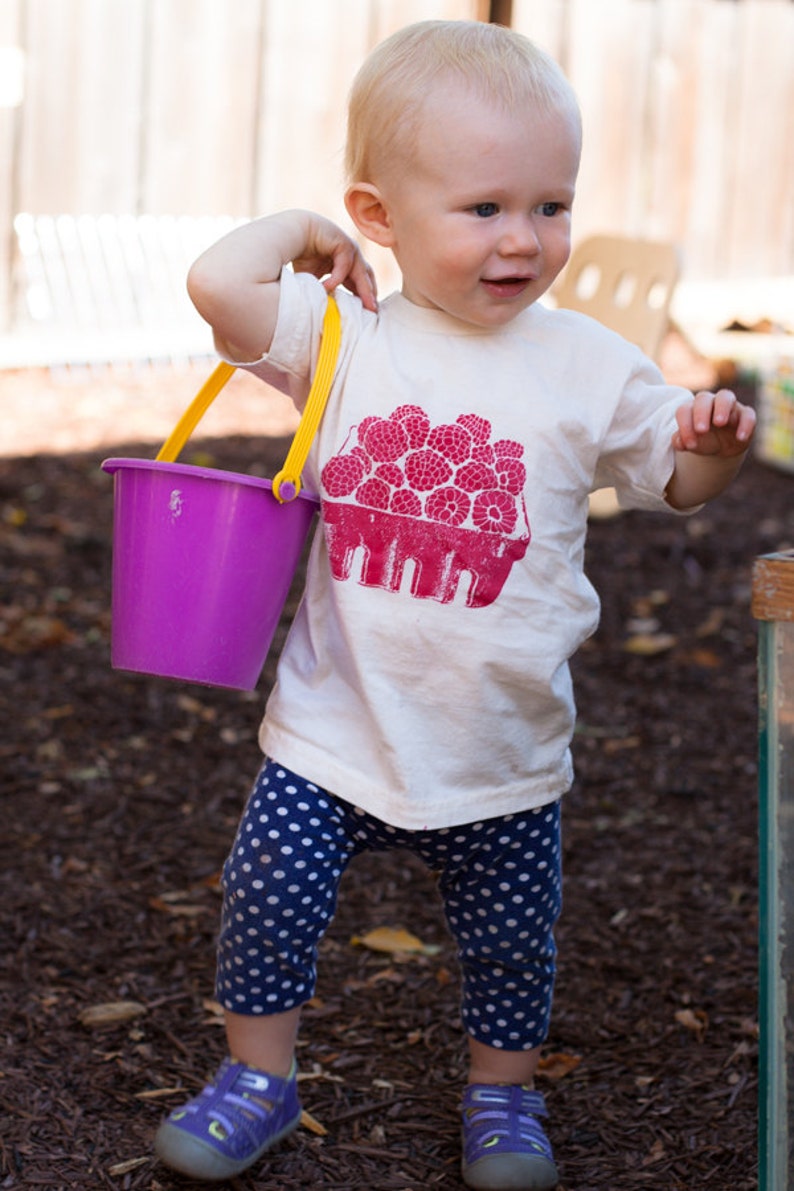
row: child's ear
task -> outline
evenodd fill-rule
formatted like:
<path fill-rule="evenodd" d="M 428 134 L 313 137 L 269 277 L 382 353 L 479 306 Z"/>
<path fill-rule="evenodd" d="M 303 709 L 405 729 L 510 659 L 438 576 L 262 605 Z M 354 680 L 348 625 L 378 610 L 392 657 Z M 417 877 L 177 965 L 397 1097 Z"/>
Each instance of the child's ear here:
<path fill-rule="evenodd" d="M 378 188 L 372 184 L 362 182 L 351 185 L 345 194 L 344 199 L 347 211 L 359 232 L 371 241 L 387 248 L 393 246 L 393 235 L 389 215 L 382 196 Z"/>

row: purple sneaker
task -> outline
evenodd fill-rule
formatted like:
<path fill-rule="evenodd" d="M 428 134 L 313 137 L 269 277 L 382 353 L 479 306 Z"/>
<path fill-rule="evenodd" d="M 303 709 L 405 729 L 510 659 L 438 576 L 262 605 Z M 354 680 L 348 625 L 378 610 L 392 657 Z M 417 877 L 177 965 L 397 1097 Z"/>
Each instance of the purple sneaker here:
<path fill-rule="evenodd" d="M 164 1163 L 175 1170 L 199 1180 L 218 1181 L 229 1179 L 246 1169 L 298 1126 L 301 1116 L 294 1062 L 288 1079 L 283 1079 L 227 1059 L 221 1064 L 214 1082 L 206 1086 L 199 1095 L 171 1113 L 161 1124 L 155 1138 L 155 1152 Z"/>
<path fill-rule="evenodd" d="M 463 1142 L 462 1176 L 467 1186 L 478 1191 L 551 1191 L 558 1186 L 558 1173 L 553 1159 L 551 1147 L 538 1118 L 547 1116 L 543 1094 L 519 1085 L 501 1085 L 471 1084 L 466 1089 L 462 1100 Z"/>

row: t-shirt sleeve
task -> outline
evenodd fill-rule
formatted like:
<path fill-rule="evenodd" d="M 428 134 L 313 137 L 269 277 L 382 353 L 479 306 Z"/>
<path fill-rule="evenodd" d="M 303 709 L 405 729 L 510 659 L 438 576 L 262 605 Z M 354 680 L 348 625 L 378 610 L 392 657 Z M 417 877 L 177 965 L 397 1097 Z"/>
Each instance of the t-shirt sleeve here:
<path fill-rule="evenodd" d="M 291 398 L 300 412 L 305 403 L 317 357 L 323 318 L 327 302 L 327 294 L 320 282 L 310 274 L 296 274 L 288 267 L 284 267 L 280 278 L 278 315 L 270 350 L 257 360 L 245 362 L 227 360 L 237 367 L 249 372 Z"/>
<path fill-rule="evenodd" d="M 623 389 L 606 436 L 596 472 L 596 487 L 610 487 L 615 488 L 621 507 L 672 511 L 663 497 L 675 467 L 675 453 L 671 442 L 676 429 L 675 410 L 692 399 L 692 394 L 684 388 L 666 384 L 660 370 L 649 360 L 637 352 L 636 360 Z"/>

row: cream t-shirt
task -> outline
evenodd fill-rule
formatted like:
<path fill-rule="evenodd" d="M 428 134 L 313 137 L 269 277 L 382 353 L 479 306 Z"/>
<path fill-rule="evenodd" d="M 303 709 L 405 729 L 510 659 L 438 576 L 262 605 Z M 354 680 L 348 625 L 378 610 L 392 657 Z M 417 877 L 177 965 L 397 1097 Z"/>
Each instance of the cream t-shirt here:
<path fill-rule="evenodd" d="M 630 344 L 583 315 L 533 305 L 504 328 L 480 329 L 392 294 L 373 315 L 346 291 L 336 291 L 343 322 L 342 349 L 330 398 L 304 474 L 304 487 L 320 493 L 324 511 L 309 561 L 306 590 L 283 650 L 260 732 L 261 747 L 273 759 L 388 823 L 413 830 L 448 827 L 543 805 L 561 796 L 572 783 L 571 739 L 576 717 L 568 659 L 597 626 L 600 603 L 582 568 L 590 492 L 612 485 L 624 506 L 668 511 L 663 495 L 673 468 L 674 411 L 692 395 L 665 383 L 657 368 Z M 250 368 L 303 404 L 316 357 L 327 295 L 315 277 L 283 270 L 277 328 L 269 354 Z"/>

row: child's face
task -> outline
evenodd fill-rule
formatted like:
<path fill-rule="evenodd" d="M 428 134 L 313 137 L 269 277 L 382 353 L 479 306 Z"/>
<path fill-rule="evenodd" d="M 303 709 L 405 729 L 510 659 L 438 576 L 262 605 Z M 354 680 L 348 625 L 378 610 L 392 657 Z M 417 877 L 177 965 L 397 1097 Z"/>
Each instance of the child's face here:
<path fill-rule="evenodd" d="M 579 125 L 574 115 L 564 110 L 550 114 L 533 107 L 507 112 L 459 86 L 427 101 L 413 159 L 391 165 L 377 184 L 389 219 L 389 243 L 403 274 L 403 294 L 416 305 L 440 309 L 468 323 L 484 327 L 504 325 L 545 293 L 566 263 L 570 250 L 570 218 L 580 154 Z"/>

